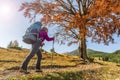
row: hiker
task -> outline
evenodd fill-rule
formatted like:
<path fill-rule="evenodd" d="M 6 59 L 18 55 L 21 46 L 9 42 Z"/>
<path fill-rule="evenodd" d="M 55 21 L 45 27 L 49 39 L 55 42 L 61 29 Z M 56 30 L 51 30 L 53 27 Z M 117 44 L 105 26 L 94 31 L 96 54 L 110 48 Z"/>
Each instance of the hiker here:
<path fill-rule="evenodd" d="M 36 54 L 37 56 L 36 68 L 36 72 L 42 72 L 41 67 L 41 63 L 42 55 L 40 49 L 39 51 L 39 47 L 43 46 L 43 41 L 45 40 L 49 41 L 53 41 L 54 39 L 54 37 L 50 38 L 48 36 L 48 29 L 45 27 L 43 27 L 40 31 L 38 36 L 38 40 L 34 43 L 32 45 L 32 50 L 31 51 L 24 61 L 20 69 L 20 73 L 21 72 L 27 73 L 27 66 L 32 57 Z M 29 72 L 28 71 L 28 73 L 29 73 Z"/>

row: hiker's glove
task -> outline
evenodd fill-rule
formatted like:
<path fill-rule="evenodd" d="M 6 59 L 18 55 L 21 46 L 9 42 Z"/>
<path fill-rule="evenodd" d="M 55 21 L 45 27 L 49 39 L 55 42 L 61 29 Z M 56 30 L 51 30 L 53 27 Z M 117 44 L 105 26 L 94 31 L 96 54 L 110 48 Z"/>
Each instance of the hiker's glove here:
<path fill-rule="evenodd" d="M 44 46 L 46 44 L 42 43 L 41 42 L 41 46 Z"/>

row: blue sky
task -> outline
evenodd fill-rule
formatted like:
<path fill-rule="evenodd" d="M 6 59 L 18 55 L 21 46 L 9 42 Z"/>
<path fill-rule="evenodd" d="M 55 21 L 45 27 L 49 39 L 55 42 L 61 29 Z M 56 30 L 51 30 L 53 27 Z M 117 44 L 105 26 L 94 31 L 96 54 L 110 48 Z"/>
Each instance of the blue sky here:
<path fill-rule="evenodd" d="M 27 27 L 30 27 L 28 26 L 32 23 L 29 23 L 29 20 L 23 16 L 23 12 L 18 12 L 18 10 L 20 6 L 21 3 L 25 1 L 32 1 L 30 0 L 2 0 L 2 1 L 0 0 L 0 10 L 1 8 L 2 7 L 1 4 L 4 5 L 6 5 L 6 2 L 9 7 L 10 7 L 9 10 L 7 9 L 6 10 L 6 11 L 2 11 L 2 12 L 0 11 L 0 18 L 1 16 L 0 21 L 0 47 L 5 47 L 6 49 L 7 45 L 11 42 L 9 41 L 17 40 L 19 42 L 19 46 L 21 46 L 25 48 L 29 48 L 30 50 L 31 46 L 31 45 L 26 44 L 23 42 L 22 41 L 22 36 L 24 33 Z M 104 46 L 106 45 L 102 44 L 91 43 L 89 39 L 87 43 L 87 48 L 88 48 L 99 51 L 109 52 L 113 52 L 119 49 L 120 49 L 120 37 L 115 37 L 115 43 L 113 44 L 108 45 L 110 46 Z M 68 52 L 74 50 L 78 48 L 78 45 L 73 45 L 70 47 L 66 45 L 58 45 L 56 42 L 55 47 L 55 51 L 59 53 L 61 53 Z M 42 48 L 48 51 L 52 48 L 52 42 L 49 42 L 45 41 L 45 46 Z M 49 32 L 49 36 L 53 37 L 52 36 L 51 31 L 52 29 Z M 7 10 L 9 11 L 7 13 Z"/>

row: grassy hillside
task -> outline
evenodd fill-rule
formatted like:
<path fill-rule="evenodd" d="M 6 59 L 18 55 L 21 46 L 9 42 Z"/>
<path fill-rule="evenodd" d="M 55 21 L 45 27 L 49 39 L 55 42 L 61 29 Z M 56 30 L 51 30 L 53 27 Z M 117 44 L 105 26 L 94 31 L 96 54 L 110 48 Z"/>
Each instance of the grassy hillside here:
<path fill-rule="evenodd" d="M 7 69 L 13 68 L 13 66 L 14 64 L 14 67 L 19 68 L 26 56 L 27 56 L 29 52 L 30 51 L 25 49 L 21 50 L 9 49 L 0 48 L 0 52 L 1 56 L 0 57 L 0 61 L 2 65 L 1 64 L 0 71 L 6 70 L 4 69 L 8 68 Z M 78 65 L 79 59 L 79 58 L 75 56 L 71 56 L 59 54 L 54 54 L 53 52 L 53 62 L 52 59 L 52 54 L 50 53 L 42 53 L 43 57 L 42 62 L 42 67 L 50 67 L 52 62 L 53 67 L 54 66 L 65 67 L 72 66 L 76 66 L 77 63 Z M 36 58 L 36 54 L 31 61 L 29 66 L 35 65 Z M 11 64 L 12 62 L 13 64 Z"/>
<path fill-rule="evenodd" d="M 90 55 L 98 55 L 105 54 L 105 52 L 97 51 L 91 49 L 87 49 L 87 54 Z M 79 50 L 75 50 L 70 52 L 69 51 L 68 55 L 78 55 L 79 52 L 77 51 Z"/>
<path fill-rule="evenodd" d="M 2 79 L 5 80 L 113 80 L 120 79 L 120 67 L 118 66 L 114 63 L 106 62 L 98 60 L 98 59 L 93 62 L 95 63 L 85 63 L 80 59 L 76 56 L 72 56 L 60 54 L 53 54 L 53 62 L 51 58 L 51 53 L 41 53 L 43 54 L 42 65 L 43 73 L 36 73 L 35 70 L 35 66 L 36 56 L 31 59 L 28 69 L 29 72 L 30 70 L 30 74 L 24 74 L 19 72 L 20 65 L 21 65 L 24 59 L 29 52 L 30 51 L 25 49 L 21 50 L 9 49 L 0 48 L 0 55 L 1 53 L 0 60 L 0 80 Z"/>
<path fill-rule="evenodd" d="M 112 53 L 109 53 L 97 51 L 91 49 L 87 49 L 87 53 L 89 57 L 96 57 L 100 59 L 100 60 L 107 61 L 111 62 L 120 63 L 120 50 L 118 50 Z M 74 50 L 74 51 L 68 53 L 68 55 L 78 55 L 78 50 Z"/>
<path fill-rule="evenodd" d="M 120 54 L 120 50 L 116 50 L 118 51 L 113 52 L 113 54 Z"/>

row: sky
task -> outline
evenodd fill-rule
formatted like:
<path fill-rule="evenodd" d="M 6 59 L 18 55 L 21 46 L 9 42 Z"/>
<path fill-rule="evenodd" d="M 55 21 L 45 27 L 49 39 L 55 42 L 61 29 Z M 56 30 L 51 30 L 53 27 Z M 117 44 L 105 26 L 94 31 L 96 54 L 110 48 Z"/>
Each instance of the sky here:
<path fill-rule="evenodd" d="M 31 45 L 26 44 L 22 41 L 22 37 L 25 32 L 25 30 L 32 24 L 29 21 L 29 19 L 24 17 L 23 15 L 23 11 L 19 12 L 18 10 L 22 2 L 29 1 L 33 1 L 31 0 L 0 0 L 0 47 L 2 47 L 6 48 L 10 42 L 11 41 L 17 40 L 19 44 L 20 47 L 31 49 Z M 120 37 L 116 37 L 115 35 L 115 43 L 113 44 L 108 45 L 110 46 L 106 46 L 103 44 L 92 43 L 89 39 L 87 43 L 87 48 L 99 51 L 108 52 L 113 52 L 120 49 Z M 68 45 L 58 45 L 56 42 L 54 46 L 55 47 L 55 51 L 58 53 L 63 53 L 72 51 L 78 48 L 78 45 L 66 46 Z M 46 50 L 46 51 L 50 51 L 51 48 L 52 50 L 52 42 L 49 42 L 45 41 L 45 46 L 42 48 Z M 52 37 L 52 32 L 51 34 L 52 29 L 50 29 L 49 32 L 48 31 L 50 37 Z"/>

